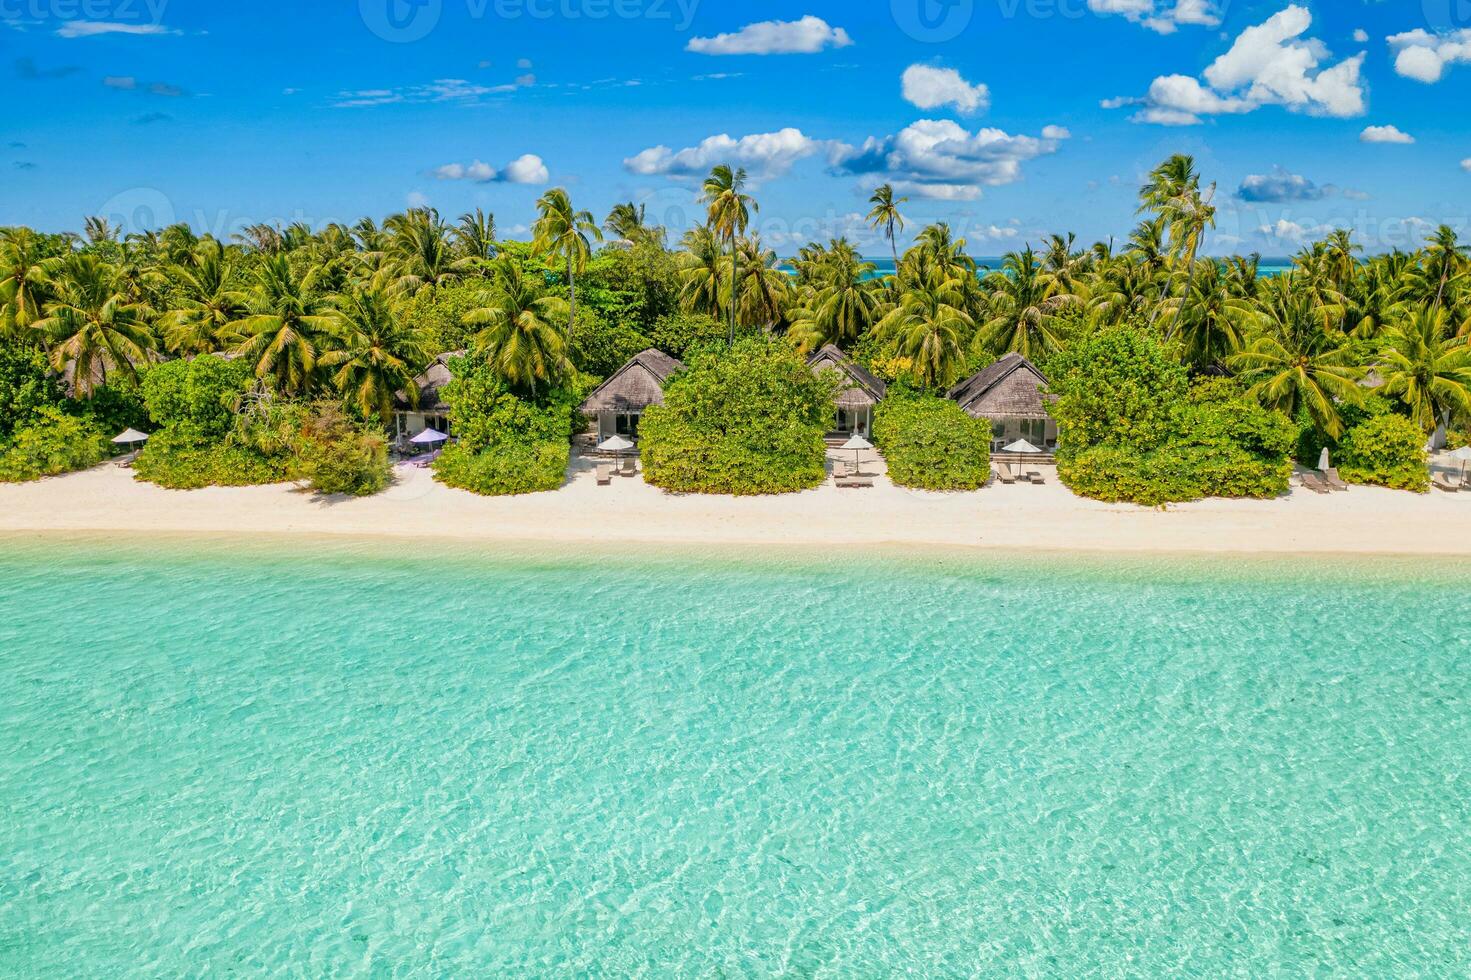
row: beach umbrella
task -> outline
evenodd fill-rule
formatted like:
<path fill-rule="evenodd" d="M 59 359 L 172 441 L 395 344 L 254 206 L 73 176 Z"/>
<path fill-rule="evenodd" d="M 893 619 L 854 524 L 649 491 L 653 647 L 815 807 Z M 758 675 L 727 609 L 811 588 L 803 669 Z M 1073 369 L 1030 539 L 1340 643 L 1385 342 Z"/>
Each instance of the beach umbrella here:
<path fill-rule="evenodd" d="M 129 446 L 146 442 L 149 438 L 148 434 L 140 432 L 131 428 L 129 428 L 111 440 L 115 444 Z"/>
<path fill-rule="evenodd" d="M 860 435 L 856 434 L 841 447 L 841 449 L 855 452 L 855 472 L 861 469 L 861 453 L 865 451 L 870 451 L 874 449 L 873 445 Z"/>
<path fill-rule="evenodd" d="M 1320 454 L 1320 459 L 1318 469 L 1321 471 L 1325 471 L 1331 468 L 1331 453 L 1329 449 L 1325 447 Z"/>
<path fill-rule="evenodd" d="M 410 441 L 413 445 L 432 445 L 446 442 L 450 437 L 434 429 L 430 428 L 413 437 Z"/>
<path fill-rule="evenodd" d="M 1013 454 L 1028 455 L 1039 455 L 1044 453 L 1044 450 L 1037 448 L 1029 442 L 1025 440 L 1021 440 L 1004 448 L 1004 452 Z"/>
<path fill-rule="evenodd" d="M 1471 463 L 1471 446 L 1465 446 L 1448 454 L 1448 458 L 1454 461 L 1458 461 L 1462 463 L 1462 484 L 1466 482 L 1467 463 Z"/>
<path fill-rule="evenodd" d="M 614 454 L 615 458 L 620 457 L 626 452 L 636 448 L 636 444 L 626 438 L 619 435 L 614 435 L 597 446 L 600 451 Z"/>

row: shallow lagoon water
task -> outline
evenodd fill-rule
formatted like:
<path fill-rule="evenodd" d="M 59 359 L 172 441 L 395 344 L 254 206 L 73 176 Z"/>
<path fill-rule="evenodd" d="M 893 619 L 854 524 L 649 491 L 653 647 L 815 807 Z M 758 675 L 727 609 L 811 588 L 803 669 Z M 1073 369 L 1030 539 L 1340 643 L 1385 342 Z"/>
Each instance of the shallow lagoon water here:
<path fill-rule="evenodd" d="M 951 975 L 1465 975 L 1471 963 L 1471 582 L 1466 564 L 1214 561 L 875 553 L 835 559 L 730 552 L 480 553 L 447 545 L 0 539 L 0 974 L 20 976 L 325 975 Z"/>

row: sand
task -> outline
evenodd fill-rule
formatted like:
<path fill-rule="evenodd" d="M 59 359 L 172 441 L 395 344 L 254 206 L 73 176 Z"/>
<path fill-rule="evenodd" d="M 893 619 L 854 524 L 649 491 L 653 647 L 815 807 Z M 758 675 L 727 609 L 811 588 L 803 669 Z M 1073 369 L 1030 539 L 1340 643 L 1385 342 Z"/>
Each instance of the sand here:
<path fill-rule="evenodd" d="M 466 541 L 534 543 L 833 546 L 850 545 L 946 546 L 988 549 L 1109 552 L 1471 556 L 1471 493 L 1421 495 L 1366 487 L 1323 497 L 1298 488 L 1279 500 L 1260 501 L 1211 500 L 1159 510 L 1089 501 L 1072 495 L 1047 469 L 1047 485 L 995 485 L 974 493 L 940 494 L 895 488 L 882 474 L 881 463 L 864 466 L 878 475 L 873 489 L 839 490 L 832 486 L 782 497 L 749 499 L 670 495 L 630 478 L 617 478 L 611 487 L 597 487 L 590 463 L 578 459 L 561 491 L 514 498 L 483 498 L 437 485 L 428 471 L 399 468 L 395 483 L 381 495 L 365 499 L 326 498 L 289 486 L 170 491 L 135 481 L 130 471 L 111 465 L 31 484 L 0 486 L 0 532 L 134 532 L 188 534 L 299 534 L 411 538 L 450 537 Z"/>

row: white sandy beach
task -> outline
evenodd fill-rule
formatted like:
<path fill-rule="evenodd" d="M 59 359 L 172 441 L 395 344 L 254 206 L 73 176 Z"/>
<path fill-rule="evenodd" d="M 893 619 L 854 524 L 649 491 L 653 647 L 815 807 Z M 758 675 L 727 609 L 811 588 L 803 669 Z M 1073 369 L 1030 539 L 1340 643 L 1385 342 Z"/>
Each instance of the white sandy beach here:
<path fill-rule="evenodd" d="M 880 475 L 873 490 L 837 490 L 831 484 L 810 492 L 773 498 L 746 499 L 668 495 L 635 479 L 618 478 L 612 487 L 598 487 L 588 463 L 578 460 L 568 485 L 558 492 L 493 500 L 442 487 L 428 471 L 400 468 L 395 486 L 369 499 L 322 498 L 289 486 L 171 492 L 133 480 L 131 472 L 112 465 L 26 485 L 0 486 L 0 532 L 131 532 L 193 534 L 298 534 L 412 538 L 447 537 L 468 541 L 575 544 L 789 545 L 794 546 L 883 545 L 1110 552 L 1409 555 L 1471 556 L 1471 494 L 1415 494 L 1362 487 L 1324 497 L 1297 488 L 1286 498 L 1269 501 L 1212 500 L 1158 510 L 1103 504 L 1074 497 L 1050 472 L 1048 485 L 992 486 L 975 493 L 939 494 L 898 489 Z"/>

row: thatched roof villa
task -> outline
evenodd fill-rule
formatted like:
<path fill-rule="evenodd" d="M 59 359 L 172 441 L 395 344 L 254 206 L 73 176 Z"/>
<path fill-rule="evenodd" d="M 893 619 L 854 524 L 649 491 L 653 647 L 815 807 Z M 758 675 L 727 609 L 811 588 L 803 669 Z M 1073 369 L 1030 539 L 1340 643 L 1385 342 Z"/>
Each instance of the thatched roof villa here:
<path fill-rule="evenodd" d="M 618 435 L 637 440 L 640 418 L 649 407 L 663 404 L 665 383 L 675 374 L 685 368 L 681 361 L 657 349 L 650 349 L 637 354 L 590 394 L 580 408 L 581 414 L 597 419 L 597 442 Z"/>
<path fill-rule="evenodd" d="M 867 436 L 871 433 L 874 410 L 887 394 L 887 384 L 833 345 L 828 344 L 808 358 L 808 366 L 817 374 L 836 372 L 840 377 L 841 387 L 835 400 L 835 423 L 831 436 L 845 439 L 855 434 Z"/>
<path fill-rule="evenodd" d="M 953 387 L 947 395 L 973 417 L 990 419 L 993 424 L 993 451 L 1024 439 L 1041 449 L 1056 449 L 1058 434 L 1057 426 L 1048 411 L 1049 396 L 1043 394 L 1049 382 L 1037 367 L 1019 353 L 1008 353 L 993 364 Z"/>
<path fill-rule="evenodd" d="M 394 399 L 395 433 L 399 442 L 411 439 L 430 428 L 449 435 L 451 423 L 449 406 L 442 399 L 442 390 L 454 379 L 448 366 L 451 360 L 466 356 L 465 350 L 442 353 L 412 381 L 418 393 L 417 403 L 410 399 L 406 391 L 397 392 Z"/>

